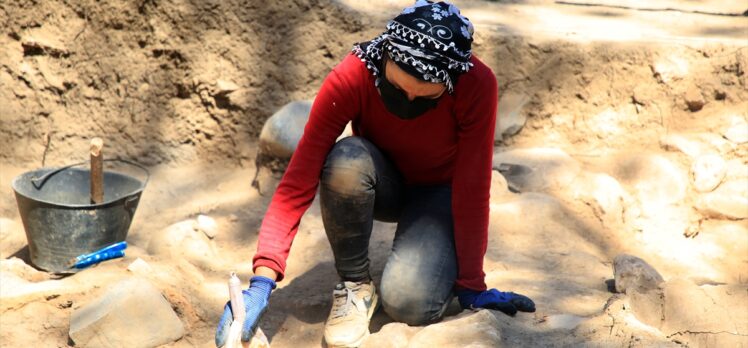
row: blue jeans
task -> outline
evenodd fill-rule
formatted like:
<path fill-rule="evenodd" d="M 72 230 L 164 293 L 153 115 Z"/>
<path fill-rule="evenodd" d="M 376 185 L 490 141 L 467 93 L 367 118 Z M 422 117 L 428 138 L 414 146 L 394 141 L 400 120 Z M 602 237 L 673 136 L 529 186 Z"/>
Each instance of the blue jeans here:
<path fill-rule="evenodd" d="M 381 303 L 386 313 L 395 320 L 412 325 L 422 325 L 440 320 L 453 296 L 452 290 L 457 274 L 457 264 L 455 252 L 451 206 L 451 189 L 449 185 L 431 186 L 407 186 L 396 168 L 372 143 L 361 137 L 348 137 L 338 142 L 328 155 L 321 174 L 320 185 L 321 208 L 324 227 L 334 255 L 336 268 L 342 280 L 363 281 L 370 279 L 369 270 L 368 248 L 374 219 L 381 221 L 398 223 L 391 253 L 386 264 L 379 289 Z"/>

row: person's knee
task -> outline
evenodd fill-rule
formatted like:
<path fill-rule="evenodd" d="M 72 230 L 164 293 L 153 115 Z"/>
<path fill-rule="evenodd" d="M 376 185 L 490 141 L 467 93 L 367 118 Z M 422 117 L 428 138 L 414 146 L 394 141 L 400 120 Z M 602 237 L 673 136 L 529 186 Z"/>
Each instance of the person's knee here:
<path fill-rule="evenodd" d="M 443 296 L 442 291 L 435 291 L 434 287 L 428 281 L 421 279 L 409 272 L 400 272 L 396 269 L 391 272 L 386 272 L 382 279 L 380 289 L 380 295 L 383 309 L 390 317 L 396 321 L 405 323 L 409 325 L 425 325 L 439 320 L 443 312 L 444 303 L 450 295 Z"/>
<path fill-rule="evenodd" d="M 365 139 L 358 137 L 347 137 L 335 144 L 329 153 L 324 164 L 320 181 L 324 188 L 340 194 L 353 195 L 359 194 L 371 189 L 375 179 L 376 173 L 371 155 L 365 144 Z"/>

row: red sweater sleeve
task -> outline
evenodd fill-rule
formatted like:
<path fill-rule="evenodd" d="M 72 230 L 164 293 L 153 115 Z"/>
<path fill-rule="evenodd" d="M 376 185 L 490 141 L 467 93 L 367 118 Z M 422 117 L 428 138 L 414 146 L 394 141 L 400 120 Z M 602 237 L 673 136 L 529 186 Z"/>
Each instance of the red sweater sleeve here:
<path fill-rule="evenodd" d="M 470 89 L 469 95 L 458 95 L 457 98 L 465 98 L 466 102 L 461 102 L 455 111 L 458 121 L 458 138 L 457 155 L 452 183 L 452 208 L 454 220 L 455 245 L 458 262 L 458 276 L 455 287 L 482 291 L 486 289 L 483 261 L 487 248 L 487 236 L 489 217 L 489 200 L 491 177 L 494 133 L 497 103 L 497 84 L 494 75 L 487 67 L 483 66 L 486 71 L 479 75 L 481 80 L 469 81 L 479 88 Z"/>
<path fill-rule="evenodd" d="M 311 204 L 315 196 L 322 167 L 328 153 L 348 122 L 360 112 L 360 94 L 355 93 L 354 89 L 356 74 L 355 56 L 350 55 L 331 72 L 324 81 L 313 103 L 308 121 L 301 139 L 293 155 L 286 171 L 273 196 L 260 228 L 257 251 L 253 259 L 253 268 L 264 266 L 275 270 L 279 275 L 278 281 L 283 279 L 288 255 L 293 239 L 297 232 L 301 217 Z"/>

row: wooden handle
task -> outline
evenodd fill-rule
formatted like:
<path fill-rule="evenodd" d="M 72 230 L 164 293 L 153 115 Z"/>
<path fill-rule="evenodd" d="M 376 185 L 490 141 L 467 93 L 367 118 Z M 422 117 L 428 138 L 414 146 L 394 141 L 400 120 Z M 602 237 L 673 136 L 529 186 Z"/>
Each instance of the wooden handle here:
<path fill-rule="evenodd" d="M 96 204 L 102 203 L 104 199 L 103 176 L 103 156 L 101 151 L 103 147 L 103 140 L 97 137 L 91 140 L 90 155 L 90 185 L 91 203 Z"/>

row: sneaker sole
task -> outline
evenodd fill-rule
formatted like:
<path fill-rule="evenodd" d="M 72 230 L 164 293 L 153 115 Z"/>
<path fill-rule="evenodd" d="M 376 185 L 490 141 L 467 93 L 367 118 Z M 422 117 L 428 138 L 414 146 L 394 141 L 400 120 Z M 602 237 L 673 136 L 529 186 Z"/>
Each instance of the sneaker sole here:
<path fill-rule="evenodd" d="M 363 342 L 370 334 L 370 330 L 367 328 L 366 332 L 359 339 L 352 343 L 345 344 L 339 345 L 332 344 L 328 344 L 328 348 L 356 348 L 360 346 Z M 369 322 L 373 315 L 379 307 L 380 304 L 378 300 L 378 295 L 375 293 L 372 300 L 372 304 L 367 315 Z"/>

